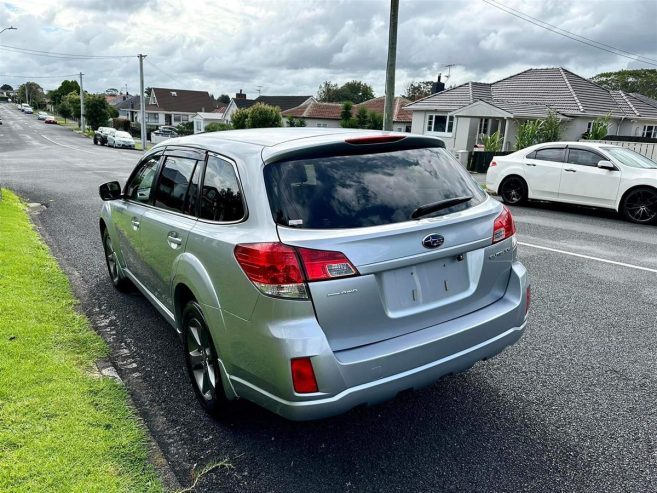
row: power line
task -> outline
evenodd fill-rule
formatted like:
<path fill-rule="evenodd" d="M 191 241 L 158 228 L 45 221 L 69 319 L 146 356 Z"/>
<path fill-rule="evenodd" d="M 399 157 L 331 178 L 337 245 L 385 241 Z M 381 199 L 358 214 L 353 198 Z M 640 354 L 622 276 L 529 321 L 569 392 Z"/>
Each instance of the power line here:
<path fill-rule="evenodd" d="M 45 57 L 71 59 L 109 59 L 132 58 L 136 55 L 97 55 L 75 54 L 56 52 L 51 52 L 18 47 L 14 46 L 0 44 L 0 49 L 7 51 Z"/>
<path fill-rule="evenodd" d="M 505 6 L 498 5 L 489 0 L 481 0 L 485 3 L 491 6 L 523 20 L 537 26 L 575 41 L 606 52 L 640 62 L 655 66 L 657 66 L 657 63 L 646 60 L 653 60 L 651 59 L 643 60 L 640 58 L 647 58 L 640 55 L 632 55 L 632 56 L 622 53 L 628 53 L 613 47 L 611 48 L 615 51 L 600 46 L 602 43 L 595 44 L 596 41 L 589 40 L 585 41 L 574 36 L 579 36 L 577 35 L 569 35 L 552 28 L 542 21 L 540 21 L 536 22 L 526 17 L 522 17 L 527 14 L 519 15 L 509 10 Z"/>
<path fill-rule="evenodd" d="M 53 78 L 72 77 L 76 77 L 80 74 L 77 73 L 75 74 L 54 75 L 50 76 L 38 76 L 18 75 L 0 74 L 0 77 L 9 78 L 33 79 L 46 79 Z"/>

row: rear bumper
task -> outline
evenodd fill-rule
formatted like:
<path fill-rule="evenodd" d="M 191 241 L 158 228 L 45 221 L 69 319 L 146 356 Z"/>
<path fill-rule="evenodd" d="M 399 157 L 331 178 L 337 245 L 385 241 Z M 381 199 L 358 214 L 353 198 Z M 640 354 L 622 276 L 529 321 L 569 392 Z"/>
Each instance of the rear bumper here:
<path fill-rule="evenodd" d="M 291 382 L 287 379 L 266 390 L 245 374 L 234 373 L 228 376 L 237 394 L 291 420 L 307 420 L 318 419 L 342 413 L 362 404 L 371 405 L 393 398 L 401 391 L 420 388 L 436 381 L 442 376 L 466 370 L 478 361 L 492 357 L 519 339 L 524 332 L 526 324 L 526 291 L 528 284 L 526 270 L 520 263 L 514 262 L 506 294 L 495 303 L 465 316 L 411 333 L 366 346 L 333 353 L 326 343 L 320 351 L 308 352 L 309 345 L 297 339 L 288 342 L 289 346 L 282 345 L 279 350 L 283 353 L 279 369 L 278 375 L 289 373 L 289 358 L 313 353 L 312 362 L 321 392 L 313 394 L 296 394 L 285 389 L 292 389 Z M 301 354 L 297 348 L 307 346 Z"/>

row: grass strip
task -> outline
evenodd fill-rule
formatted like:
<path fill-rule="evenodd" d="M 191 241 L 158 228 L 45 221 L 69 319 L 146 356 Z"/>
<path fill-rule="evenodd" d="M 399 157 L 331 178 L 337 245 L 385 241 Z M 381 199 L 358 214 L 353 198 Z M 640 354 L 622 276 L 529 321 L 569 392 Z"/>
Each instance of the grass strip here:
<path fill-rule="evenodd" d="M 16 195 L 5 189 L 0 200 L 0 491 L 77 492 L 161 492 L 163 487 L 148 459 L 148 445 L 145 433 L 129 405 L 125 389 L 114 380 L 93 376 L 94 362 L 108 354 L 107 345 L 91 328 L 87 319 L 75 311 L 76 303 L 66 277 L 33 228 L 23 205 Z"/>

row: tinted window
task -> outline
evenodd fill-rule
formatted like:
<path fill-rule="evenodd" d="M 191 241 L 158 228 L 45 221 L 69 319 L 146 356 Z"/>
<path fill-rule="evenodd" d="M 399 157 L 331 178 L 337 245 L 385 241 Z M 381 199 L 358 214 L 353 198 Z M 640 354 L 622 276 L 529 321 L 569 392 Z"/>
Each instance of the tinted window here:
<path fill-rule="evenodd" d="M 562 162 L 563 160 L 564 148 L 548 148 L 546 149 L 542 149 L 535 151 L 535 155 L 532 159 L 549 161 Z"/>
<path fill-rule="evenodd" d="M 269 200 L 275 221 L 281 225 L 312 229 L 354 228 L 381 225 L 409 221 L 414 210 L 421 206 L 446 199 L 471 195 L 472 200 L 423 217 L 430 217 L 467 209 L 484 201 L 486 196 L 462 167 L 443 148 L 423 148 L 376 154 L 329 157 L 283 162 L 267 165 L 264 170 Z"/>
<path fill-rule="evenodd" d="M 208 220 L 227 222 L 241 220 L 244 216 L 244 206 L 238 180 L 233 167 L 230 163 L 214 156 L 209 156 L 203 183 L 199 217 Z"/>
<path fill-rule="evenodd" d="M 156 175 L 158 163 L 161 155 L 151 157 L 147 160 L 139 165 L 138 169 L 126 187 L 126 196 L 133 200 L 145 203 L 149 202 L 150 199 L 153 182 Z"/>
<path fill-rule="evenodd" d="M 606 147 L 605 150 L 624 165 L 637 168 L 657 169 L 657 162 L 654 161 L 629 149 L 623 148 Z"/>
<path fill-rule="evenodd" d="M 157 186 L 154 205 L 161 208 L 178 212 L 185 212 L 185 205 L 187 193 L 194 169 L 196 164 L 196 160 L 185 158 L 168 156 L 164 163 Z"/>
<path fill-rule="evenodd" d="M 568 157 L 567 162 L 574 164 L 588 166 L 597 166 L 598 162 L 604 158 L 597 154 L 588 150 L 574 149 L 570 148 L 568 152 Z"/>

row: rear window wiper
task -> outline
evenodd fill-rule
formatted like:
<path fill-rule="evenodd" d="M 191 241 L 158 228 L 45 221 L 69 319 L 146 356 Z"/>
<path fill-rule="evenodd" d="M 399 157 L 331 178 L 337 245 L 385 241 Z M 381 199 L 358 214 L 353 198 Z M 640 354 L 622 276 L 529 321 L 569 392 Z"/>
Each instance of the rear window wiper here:
<path fill-rule="evenodd" d="M 419 207 L 413 211 L 410 217 L 412 219 L 416 219 L 434 212 L 454 206 L 463 203 L 470 201 L 472 198 L 472 196 L 460 196 L 462 197 L 457 197 L 443 200 L 423 205 Z"/>

